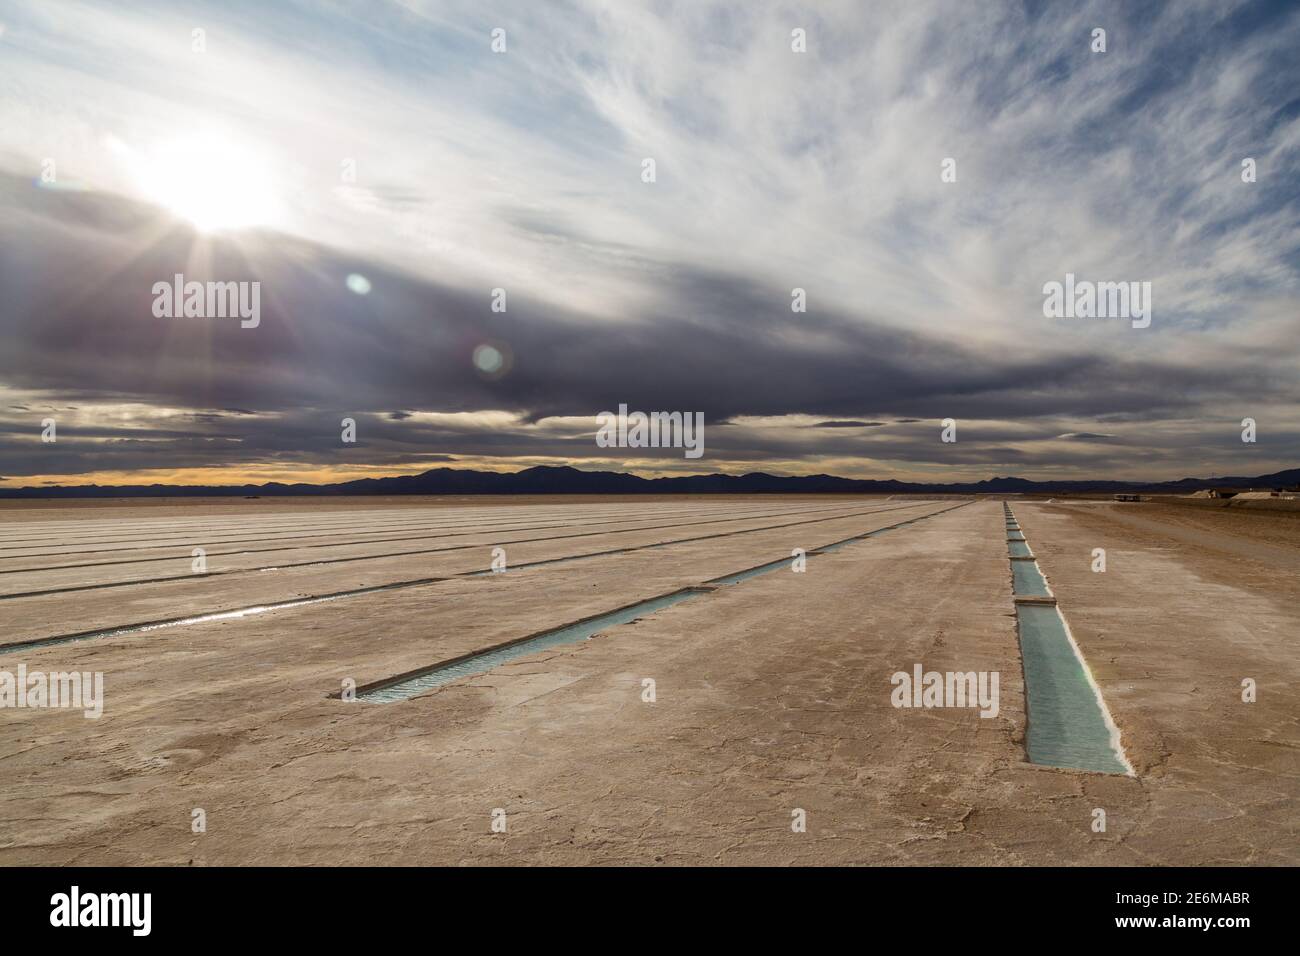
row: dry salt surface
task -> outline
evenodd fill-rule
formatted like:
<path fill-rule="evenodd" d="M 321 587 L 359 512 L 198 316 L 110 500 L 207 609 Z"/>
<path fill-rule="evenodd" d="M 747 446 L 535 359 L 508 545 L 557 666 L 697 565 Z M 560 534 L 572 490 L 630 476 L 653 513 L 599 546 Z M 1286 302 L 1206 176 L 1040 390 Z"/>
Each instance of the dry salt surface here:
<path fill-rule="evenodd" d="M 1001 499 L 698 496 L 688 498 L 366 499 L 6 504 L 0 511 L 0 671 L 102 671 L 105 713 L 97 721 L 64 709 L 0 709 L 0 864 L 1297 864 L 1299 678 L 1300 516 L 1208 512 L 1171 506 L 1011 502 L 1119 730 L 1134 777 L 1063 770 L 1026 762 L 1024 691 Z M 900 522 L 913 522 L 784 569 L 720 588 L 574 645 L 552 648 L 395 704 L 338 700 L 345 681 L 360 687 Z M 890 675 L 920 663 L 926 670 L 999 672 L 1000 712 L 988 720 L 971 708 L 894 708 Z M 131 626 L 332 596 L 329 600 L 145 631 Z M 509 572 L 488 574 L 494 547 L 504 548 Z M 192 548 L 205 549 L 208 574 L 192 573 Z M 30 643 L 105 630 L 122 632 L 44 645 Z M 1090 571 L 1096 547 L 1107 549 L 1107 572 Z M 1256 681 L 1258 700 L 1241 701 L 1244 678 Z M 1106 810 L 1106 832 L 1093 832 L 1094 809 Z M 192 832 L 194 810 L 204 811 L 207 832 Z M 791 829 L 795 810 L 806 815 L 806 833 Z M 493 832 L 493 811 L 504 810 L 505 832 Z"/>

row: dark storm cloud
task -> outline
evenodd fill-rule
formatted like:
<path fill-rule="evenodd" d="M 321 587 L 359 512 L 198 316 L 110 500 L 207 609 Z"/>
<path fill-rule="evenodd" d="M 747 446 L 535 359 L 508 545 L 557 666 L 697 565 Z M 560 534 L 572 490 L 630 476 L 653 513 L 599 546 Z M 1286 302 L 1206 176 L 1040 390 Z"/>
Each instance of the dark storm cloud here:
<path fill-rule="evenodd" d="M 787 292 L 747 278 L 680 265 L 664 270 L 659 299 L 642 314 L 593 320 L 512 291 L 509 313 L 493 314 L 487 294 L 436 284 L 285 236 L 253 233 L 234 240 L 202 238 L 147 207 L 94 194 L 45 191 L 17 177 L 4 177 L 0 248 L 1 380 L 12 389 L 37 391 L 55 405 L 124 402 L 190 411 L 132 433 L 110 422 L 61 430 L 59 444 L 6 443 L 7 470 L 30 474 L 218 464 L 446 460 L 455 455 L 586 457 L 595 453 L 590 438 L 527 428 L 554 416 L 588 418 L 626 403 L 631 409 L 702 411 L 709 422 L 793 413 L 835 417 L 815 425 L 831 440 L 811 446 L 796 436 L 741 430 L 712 444 L 709 454 L 754 461 L 774 455 L 863 454 L 860 436 L 843 434 L 884 424 L 851 416 L 865 412 L 915 416 L 899 423 L 924 423 L 913 445 L 904 437 L 878 450 L 900 459 L 934 457 L 930 422 L 950 416 L 973 420 L 1186 414 L 1189 395 L 1204 403 L 1236 389 L 1251 370 L 1227 354 L 1212 368 L 1119 359 L 1078 352 L 1024 356 L 985 351 L 943 337 L 893 328 L 868 316 L 831 312 L 792 316 Z M 189 280 L 260 280 L 262 323 L 244 330 L 236 319 L 154 318 L 152 285 L 180 272 Z M 519 428 L 447 428 L 412 420 L 419 411 L 456 412 L 496 409 L 517 414 Z M 1024 454 L 989 435 L 985 447 L 960 451 L 966 461 L 1019 461 Z M 474 351 L 489 343 L 508 356 L 508 373 L 494 377 L 475 368 Z M 26 413 L 0 423 L 9 434 L 30 437 L 46 405 L 28 401 Z M 358 420 L 361 442 L 340 450 L 339 423 L 344 416 Z M 353 272 L 370 278 L 369 295 L 350 293 L 344 279 Z M 1256 376 L 1261 397 L 1272 384 Z M 1062 434 L 1046 426 L 1042 439 Z"/>
<path fill-rule="evenodd" d="M 1062 440 L 1078 441 L 1083 442 L 1094 442 L 1111 441 L 1115 440 L 1116 436 L 1107 434 L 1084 432 L 1072 432 L 1062 434 L 1056 437 Z"/>
<path fill-rule="evenodd" d="M 603 409 L 701 411 L 708 421 L 707 459 L 835 472 L 1017 468 L 1196 472 L 1211 453 L 1239 472 L 1296 456 L 1300 189 L 1296 128 L 1300 15 L 1294 3 L 894 2 L 819 5 L 802 13 L 811 49 L 792 57 L 788 8 L 771 4 L 620 4 L 616 17 L 588 3 L 536 5 L 459 0 L 415 4 L 223 3 L 77 5 L 73 31 L 56 3 L 8 2 L 0 108 L 0 166 L 24 175 L 0 179 L 0 437 L 0 469 L 11 475 L 205 465 L 393 465 L 459 456 L 664 464 L 664 455 L 594 447 L 588 424 Z M 1145 332 L 1120 324 L 1043 321 L 1041 287 L 1064 276 L 1152 281 L 1155 320 Z M 151 285 L 180 271 L 189 278 L 262 281 L 262 323 L 153 317 Z M 144 197 L 213 228 L 275 223 L 283 230 L 207 239 L 113 193 Z M 218 69 L 201 69 L 186 39 L 195 22 L 208 28 Z M 512 56 L 495 56 L 483 42 L 491 25 L 511 23 Z M 488 289 L 508 287 L 509 313 L 490 312 Z M 1238 440 L 1243 416 L 1259 418 L 1259 444 Z M 47 162 L 57 164 L 59 189 L 32 186 Z M 940 419 L 958 419 L 959 442 L 939 443 Z M 791 286 L 807 290 L 809 312 L 791 313 Z M 39 440 L 44 417 L 59 420 L 58 443 Z M 357 421 L 356 445 L 340 443 L 341 419 Z M 660 161 L 654 184 L 637 177 L 648 155 Z M 943 158 L 953 156 L 961 176 L 940 182 Z M 1096 27 L 1107 29 L 1107 52 L 1091 48 Z M 1258 179 L 1241 177 L 1244 158 L 1258 162 Z"/>

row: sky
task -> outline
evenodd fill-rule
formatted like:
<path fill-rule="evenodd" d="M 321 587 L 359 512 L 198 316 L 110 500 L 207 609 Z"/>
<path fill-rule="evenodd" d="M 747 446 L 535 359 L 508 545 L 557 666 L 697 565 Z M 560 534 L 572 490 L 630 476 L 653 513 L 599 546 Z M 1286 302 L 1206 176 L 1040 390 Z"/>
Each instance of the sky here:
<path fill-rule="evenodd" d="M 0 0 L 0 486 L 328 481 L 455 467 L 506 470 L 551 463 L 652 475 L 752 471 L 928 481 L 1260 475 L 1300 464 L 1300 6 L 1257 2 L 1098 3 L 834 2 L 333 2 Z M 627 408 L 704 414 L 704 457 L 673 448 L 599 447 L 596 415 Z M 217 316 L 158 316 L 155 283 L 185 280 L 260 283 L 258 324 Z M 1045 315 L 1046 283 L 1150 282 L 1150 319 Z"/>

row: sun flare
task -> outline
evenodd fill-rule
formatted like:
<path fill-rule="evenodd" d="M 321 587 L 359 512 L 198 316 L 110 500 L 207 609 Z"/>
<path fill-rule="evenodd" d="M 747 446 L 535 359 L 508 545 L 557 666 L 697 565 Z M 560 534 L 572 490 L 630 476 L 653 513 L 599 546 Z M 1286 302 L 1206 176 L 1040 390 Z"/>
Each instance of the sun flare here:
<path fill-rule="evenodd" d="M 151 199 L 205 232 L 245 228 L 272 223 L 277 205 L 269 165 L 251 150 L 216 134 L 202 134 L 186 139 L 162 144 L 141 164 L 142 187 Z"/>

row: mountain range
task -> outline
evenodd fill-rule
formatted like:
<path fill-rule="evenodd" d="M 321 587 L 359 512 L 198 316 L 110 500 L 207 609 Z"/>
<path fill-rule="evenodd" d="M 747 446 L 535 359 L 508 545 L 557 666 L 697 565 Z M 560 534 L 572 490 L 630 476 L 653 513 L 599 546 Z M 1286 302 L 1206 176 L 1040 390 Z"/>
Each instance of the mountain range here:
<path fill-rule="evenodd" d="M 651 478 L 616 472 L 590 472 L 568 467 L 537 466 L 510 473 L 447 468 L 432 469 L 417 475 L 362 479 L 330 484 L 283 483 L 273 482 L 257 485 L 221 486 L 194 485 L 56 486 L 0 489 L 0 498 L 203 497 L 212 496 L 423 495 L 676 494 L 847 493 L 1054 494 L 1100 492 L 1141 492 L 1183 494 L 1209 487 L 1234 488 L 1293 488 L 1300 484 L 1300 467 L 1256 477 L 1183 478 L 1164 482 L 1141 482 L 1088 479 L 1037 481 L 1016 477 L 996 477 L 973 483 L 921 483 L 892 480 L 853 479 L 821 474 L 808 476 L 776 476 L 758 472 L 741 475 L 714 474 Z"/>

